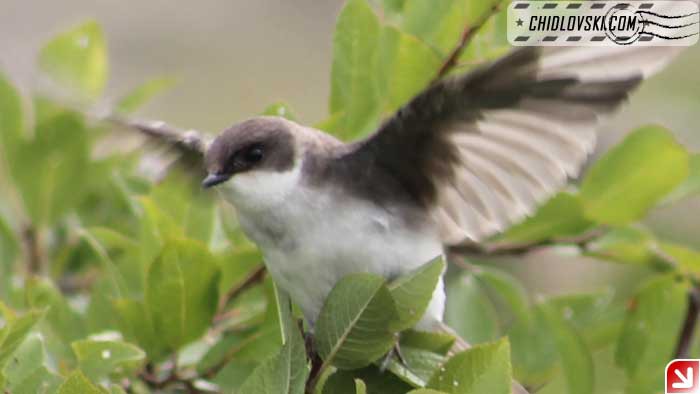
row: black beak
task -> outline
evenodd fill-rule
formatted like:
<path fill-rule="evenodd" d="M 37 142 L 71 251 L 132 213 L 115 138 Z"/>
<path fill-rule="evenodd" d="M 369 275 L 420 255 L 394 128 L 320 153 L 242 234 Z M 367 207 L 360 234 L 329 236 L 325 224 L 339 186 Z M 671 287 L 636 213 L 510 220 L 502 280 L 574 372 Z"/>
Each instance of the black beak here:
<path fill-rule="evenodd" d="M 202 182 L 202 187 L 205 188 L 209 188 L 217 185 L 226 181 L 232 176 L 228 174 L 210 174 L 206 176 L 206 177 Z"/>

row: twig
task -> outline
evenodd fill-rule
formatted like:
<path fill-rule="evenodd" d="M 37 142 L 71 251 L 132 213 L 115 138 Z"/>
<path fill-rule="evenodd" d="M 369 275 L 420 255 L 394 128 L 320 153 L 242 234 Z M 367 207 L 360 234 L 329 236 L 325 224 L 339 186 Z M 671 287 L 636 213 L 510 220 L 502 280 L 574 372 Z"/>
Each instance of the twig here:
<path fill-rule="evenodd" d="M 40 234 L 36 227 L 32 223 L 25 226 L 22 236 L 27 259 L 27 273 L 32 275 L 42 273 L 44 266 L 44 253 L 41 245 Z"/>
<path fill-rule="evenodd" d="M 228 290 L 228 292 L 220 298 L 218 303 L 217 312 L 214 318 L 214 322 L 220 322 L 225 316 L 225 309 L 229 302 L 239 296 L 242 292 L 256 284 L 262 282 L 265 276 L 266 270 L 264 265 L 262 265 L 255 270 L 242 282 Z"/>
<path fill-rule="evenodd" d="M 502 0 L 499 0 L 472 25 L 465 26 L 458 43 L 452 50 L 442 65 L 433 81 L 434 82 L 446 76 L 458 63 L 460 56 L 471 40 L 481 27 L 490 19 L 492 15 L 499 11 Z"/>
<path fill-rule="evenodd" d="M 674 358 L 688 358 L 696 329 L 698 321 L 698 314 L 700 311 L 700 291 L 697 287 L 693 287 L 688 294 L 688 306 L 683 326 L 676 349 Z"/>
<path fill-rule="evenodd" d="M 581 248 L 585 248 L 590 242 L 606 233 L 606 228 L 600 227 L 580 235 L 572 237 L 558 237 L 530 243 L 498 242 L 483 244 L 469 244 L 449 247 L 449 254 L 464 254 L 489 256 L 510 255 L 522 255 L 541 248 L 564 244 L 576 245 Z"/>

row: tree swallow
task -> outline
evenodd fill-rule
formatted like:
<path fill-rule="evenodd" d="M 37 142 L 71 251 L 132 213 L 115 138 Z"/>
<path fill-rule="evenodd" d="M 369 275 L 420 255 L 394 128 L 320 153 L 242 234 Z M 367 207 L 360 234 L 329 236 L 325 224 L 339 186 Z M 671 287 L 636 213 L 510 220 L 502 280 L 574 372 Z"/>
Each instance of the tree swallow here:
<path fill-rule="evenodd" d="M 528 215 L 577 173 L 595 145 L 595 130 L 602 117 L 614 111 L 640 82 L 666 64 L 682 48 L 635 45 L 611 47 L 528 47 L 516 49 L 501 59 L 460 76 L 449 77 L 432 84 L 384 122 L 373 134 L 362 140 L 346 144 L 325 133 L 282 118 L 258 117 L 233 126 L 207 144 L 193 135 L 165 138 L 189 150 L 203 153 L 207 172 L 203 187 L 219 189 L 224 198 L 235 206 L 243 230 L 260 248 L 271 277 L 298 304 L 311 324 L 315 321 L 327 295 L 337 281 L 350 273 L 367 272 L 392 278 L 405 274 L 443 253 L 444 247 L 482 241 Z M 418 328 L 431 329 L 441 326 L 445 297 L 441 281 Z"/>

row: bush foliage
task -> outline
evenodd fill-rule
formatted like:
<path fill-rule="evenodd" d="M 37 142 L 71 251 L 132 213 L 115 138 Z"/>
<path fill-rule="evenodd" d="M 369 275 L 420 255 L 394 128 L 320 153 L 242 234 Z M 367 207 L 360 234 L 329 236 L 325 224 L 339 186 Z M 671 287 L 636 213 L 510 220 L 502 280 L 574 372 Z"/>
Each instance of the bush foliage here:
<path fill-rule="evenodd" d="M 95 154 L 96 147 L 115 132 L 109 124 L 87 117 L 83 109 L 99 100 L 108 78 L 106 41 L 98 24 L 90 22 L 55 36 L 38 54 L 38 67 L 68 99 L 59 100 L 39 94 L 22 95 L 6 78 L 0 76 L 0 389 L 5 393 L 139 393 L 160 392 L 321 393 L 506 394 L 513 379 L 544 393 L 656 393 L 662 389 L 664 366 L 675 354 L 698 350 L 685 342 L 700 273 L 700 250 L 659 239 L 640 223 L 654 206 L 671 203 L 700 191 L 700 155 L 687 152 L 663 126 L 642 126 L 593 164 L 579 184 L 551 198 L 532 216 L 491 241 L 474 254 L 520 254 L 536 247 L 561 249 L 561 265 L 573 254 L 640 267 L 644 278 L 631 296 L 610 290 L 545 297 L 529 294 L 514 275 L 476 259 L 454 258 L 462 269 L 450 268 L 446 321 L 475 348 L 452 355 L 453 336 L 412 330 L 427 303 L 444 264 L 439 260 L 392 282 L 371 274 L 351 275 L 337 284 L 324 306 L 315 329 L 315 341 L 302 334 L 298 311 L 265 275 L 258 250 L 241 233 L 229 208 L 194 186 L 188 176 L 172 170 L 161 182 L 148 182 L 138 170 L 138 153 Z M 329 116 L 317 126 L 344 139 L 361 137 L 438 76 L 466 28 L 481 28 L 458 58 L 454 72 L 461 72 L 506 52 L 504 12 L 496 8 L 499 0 L 384 1 L 349 0 L 340 14 L 334 39 Z M 127 116 L 173 82 L 159 77 L 131 91 L 113 105 L 113 110 Z M 288 106 L 275 103 L 264 113 L 292 117 Z M 400 339 L 402 357 L 384 358 Z"/>

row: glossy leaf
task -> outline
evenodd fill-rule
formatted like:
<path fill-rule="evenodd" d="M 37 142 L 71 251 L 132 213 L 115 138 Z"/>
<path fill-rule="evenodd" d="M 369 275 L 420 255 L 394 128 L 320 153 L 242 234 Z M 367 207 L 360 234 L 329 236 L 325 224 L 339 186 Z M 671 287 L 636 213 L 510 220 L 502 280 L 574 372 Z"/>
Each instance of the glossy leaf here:
<path fill-rule="evenodd" d="M 633 132 L 622 142 L 610 150 L 593 165 L 581 184 L 581 196 L 586 217 L 603 224 L 621 225 L 640 219 L 660 200 L 679 185 L 688 176 L 688 152 L 678 144 L 670 132 L 659 126 L 645 126 Z"/>
<path fill-rule="evenodd" d="M 404 33 L 394 27 L 388 26 L 382 29 L 377 57 L 378 72 L 377 81 L 380 95 L 386 103 L 385 110 L 390 113 L 407 103 L 411 98 L 427 87 L 441 65 L 442 61 L 433 49 L 415 37 Z"/>
<path fill-rule="evenodd" d="M 265 361 L 253 371 L 240 388 L 240 392 L 255 394 L 304 394 L 309 370 L 307 363 L 305 342 L 291 315 L 290 306 L 287 296 L 277 297 L 279 306 L 274 307 L 279 308 L 280 320 L 280 325 L 286 328 L 286 340 L 282 348 L 277 355 Z"/>
<path fill-rule="evenodd" d="M 20 191 L 26 210 L 35 224 L 52 224 L 80 202 L 87 185 L 84 179 L 75 176 L 89 169 L 89 152 L 87 131 L 81 116 L 71 112 L 61 112 L 56 115 L 38 124 L 33 140 L 26 140 L 18 146 L 15 157 L 10 166 L 13 177 Z"/>
<path fill-rule="evenodd" d="M 325 363 L 330 363 L 341 369 L 355 369 L 365 366 L 386 354 L 395 342 L 393 327 L 398 321 L 398 313 L 390 292 L 384 282 L 383 278 L 370 274 L 351 274 L 340 280 L 329 294 L 321 311 L 317 322 L 315 339 L 319 354 Z"/>
<path fill-rule="evenodd" d="M 56 394 L 103 394 L 103 392 L 78 370 L 71 374 L 59 388 Z"/>
<path fill-rule="evenodd" d="M 690 196 L 697 195 L 700 191 L 700 154 L 696 153 L 690 156 L 689 161 L 689 170 L 688 177 L 666 197 L 666 202 L 671 203 Z"/>
<path fill-rule="evenodd" d="M 3 320 L 5 320 L 5 325 L 0 331 L 0 372 L 7 363 L 13 353 L 22 343 L 36 323 L 43 317 L 43 312 L 33 311 L 18 317 L 10 315 L 6 313 L 3 314 Z"/>
<path fill-rule="evenodd" d="M 538 305 L 538 312 L 542 314 L 544 320 L 557 348 L 559 356 L 561 360 L 567 381 L 567 385 L 569 394 L 592 394 L 594 387 L 594 373 L 592 357 L 590 352 L 582 338 L 570 323 L 554 308 L 545 303 Z"/>
<path fill-rule="evenodd" d="M 401 277 L 389 284 L 388 288 L 394 301 L 399 317 L 398 323 L 393 327 L 395 331 L 401 331 L 412 327 L 419 322 L 423 315 L 431 300 L 437 284 L 445 268 L 445 264 L 441 256 L 420 267 L 414 271 Z"/>
<path fill-rule="evenodd" d="M 447 301 L 445 313 L 445 321 L 463 338 L 470 343 L 476 344 L 494 340 L 499 333 L 499 329 L 496 311 L 494 306 L 476 278 L 472 275 L 465 274 L 450 282 L 447 287 Z"/>
<path fill-rule="evenodd" d="M 351 138 L 370 132 L 375 126 L 380 116 L 380 101 L 376 83 L 376 71 L 367 65 L 374 64 L 380 32 L 379 21 L 366 0 L 350 0 L 344 7 L 339 16 L 333 41 L 333 61 L 331 79 L 330 113 L 342 113 L 341 118 L 331 132 L 344 138 Z"/>
<path fill-rule="evenodd" d="M 46 357 L 45 353 L 44 342 L 39 335 L 34 334 L 25 339 L 12 356 L 13 361 L 7 365 L 3 373 L 5 377 L 6 390 L 11 393 L 17 394 L 53 393 L 63 380 L 59 376 L 49 370 L 46 366 Z"/>
<path fill-rule="evenodd" d="M 677 265 L 676 269 L 694 280 L 700 280 L 700 250 L 695 249 L 682 245 L 669 242 L 663 242 L 660 246 L 661 251 L 671 257 Z"/>
<path fill-rule="evenodd" d="M 618 365 L 624 368 L 632 386 L 649 388 L 662 389 L 664 367 L 672 357 L 685 315 L 687 302 L 687 284 L 679 281 L 673 276 L 668 275 L 654 278 L 643 285 L 635 297 L 626 318 L 619 340 L 615 358 Z"/>
<path fill-rule="evenodd" d="M 166 244 L 161 255 L 151 266 L 148 273 L 146 293 L 146 305 L 152 320 L 155 331 L 174 350 L 201 336 L 209 325 L 215 313 L 218 300 L 218 290 L 219 270 L 214 257 L 198 242 L 187 240 L 170 240 Z"/>
<path fill-rule="evenodd" d="M 361 379 L 365 385 L 369 394 L 377 393 L 386 394 L 404 394 L 412 389 L 412 386 L 405 383 L 391 373 L 382 373 L 377 367 L 369 367 L 357 370 L 339 370 L 332 374 L 326 381 L 321 392 L 324 394 L 356 394 L 355 380 Z"/>
<path fill-rule="evenodd" d="M 503 339 L 497 342 L 476 346 L 452 357 L 430 380 L 428 387 L 452 394 L 478 394 L 482 393 L 499 394 L 511 394 L 511 378 L 510 349 L 507 339 Z"/>
<path fill-rule="evenodd" d="M 8 79 L 0 73 L 0 151 L 5 159 L 1 160 L 12 160 L 14 151 L 22 137 L 23 129 L 23 116 L 21 98 L 18 92 Z"/>
<path fill-rule="evenodd" d="M 408 330 L 401 333 L 401 346 L 411 347 L 413 348 L 425 350 L 445 356 L 452 347 L 456 339 L 452 335 L 440 332 L 433 332 L 412 330 Z"/>
<path fill-rule="evenodd" d="M 167 354 L 167 350 L 168 344 L 165 342 L 166 338 L 156 332 L 152 319 L 148 312 L 146 305 L 143 302 L 131 299 L 120 298 L 112 301 L 113 307 L 117 314 L 118 320 L 118 327 L 127 339 L 136 343 L 147 352 L 149 359 L 159 360 Z"/>
<path fill-rule="evenodd" d="M 529 306 L 529 297 L 525 288 L 516 278 L 504 271 L 489 267 L 480 266 L 474 272 L 474 276 L 483 286 L 493 290 L 494 295 L 503 300 L 510 309 L 514 317 L 524 321 L 528 321 L 530 317 Z"/>
<path fill-rule="evenodd" d="M 17 238 L 1 213 L 0 216 L 0 299 L 7 299 L 11 285 L 11 281 L 15 270 L 15 260 L 19 251 L 19 244 Z"/>
<path fill-rule="evenodd" d="M 70 305 L 67 300 L 54 285 L 49 280 L 35 278 L 28 281 L 25 285 L 27 304 L 33 308 L 40 310 L 46 309 L 47 310 L 44 322 L 51 332 L 67 344 L 74 340 L 81 338 L 86 334 L 86 330 L 84 318 L 74 309 Z"/>
<path fill-rule="evenodd" d="M 120 341 L 94 340 L 87 339 L 73 342 L 71 346 L 77 358 L 80 368 L 85 375 L 94 380 L 106 377 L 113 373 L 124 374 L 136 369 L 145 361 L 145 353 L 139 348 L 131 344 Z"/>
<path fill-rule="evenodd" d="M 549 200 L 537 210 L 535 214 L 509 229 L 501 238 L 511 242 L 536 242 L 559 237 L 573 236 L 581 233 L 590 228 L 594 224 L 585 218 L 581 201 L 578 196 L 565 192 L 561 192 Z"/>
<path fill-rule="evenodd" d="M 633 227 L 629 226 L 625 227 L 616 228 L 594 241 L 587 247 L 586 254 L 595 257 L 617 262 L 647 265 L 651 266 L 661 263 L 653 250 L 656 246 L 656 241 L 651 233 L 642 227 Z"/>
<path fill-rule="evenodd" d="M 42 69 L 58 83 L 76 91 L 91 99 L 98 97 L 102 92 L 107 80 L 108 70 L 108 65 L 105 41 L 101 27 L 95 22 L 88 22 L 58 35 L 44 46 L 39 55 L 39 63 Z"/>

